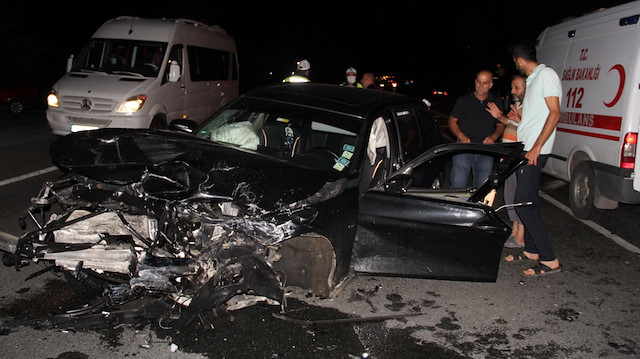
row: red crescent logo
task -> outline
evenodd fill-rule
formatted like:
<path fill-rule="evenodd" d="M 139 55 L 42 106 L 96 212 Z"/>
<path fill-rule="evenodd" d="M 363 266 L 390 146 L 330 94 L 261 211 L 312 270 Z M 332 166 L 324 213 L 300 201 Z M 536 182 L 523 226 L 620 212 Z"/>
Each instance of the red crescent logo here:
<path fill-rule="evenodd" d="M 625 71 L 623 66 L 619 64 L 615 64 L 608 72 L 608 74 L 612 70 L 617 70 L 620 76 L 620 81 L 618 90 L 616 95 L 611 102 L 603 102 L 606 107 L 613 107 L 619 100 L 622 94 L 624 86 L 625 80 Z"/>

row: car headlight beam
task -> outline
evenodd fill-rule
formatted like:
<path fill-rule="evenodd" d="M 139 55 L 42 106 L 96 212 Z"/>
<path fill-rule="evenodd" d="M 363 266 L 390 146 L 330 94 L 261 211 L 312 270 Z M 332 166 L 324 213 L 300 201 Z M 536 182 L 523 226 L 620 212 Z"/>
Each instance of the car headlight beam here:
<path fill-rule="evenodd" d="M 47 97 L 47 105 L 50 107 L 57 108 L 60 106 L 58 97 L 55 92 L 51 92 Z"/>
<path fill-rule="evenodd" d="M 143 106 L 146 99 L 146 95 L 139 95 L 130 98 L 123 102 L 118 109 L 117 113 L 133 113 L 139 111 Z"/>

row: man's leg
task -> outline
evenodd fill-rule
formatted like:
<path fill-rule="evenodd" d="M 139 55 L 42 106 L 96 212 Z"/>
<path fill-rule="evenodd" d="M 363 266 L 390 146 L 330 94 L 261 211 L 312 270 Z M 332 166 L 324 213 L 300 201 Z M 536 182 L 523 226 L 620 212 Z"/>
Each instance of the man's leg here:
<path fill-rule="evenodd" d="M 514 200 L 515 191 L 517 182 L 516 177 L 516 173 L 512 173 L 505 181 L 503 189 L 504 189 L 504 194 L 503 192 L 504 200 L 505 204 L 512 204 L 516 203 Z M 507 212 L 509 219 L 514 222 L 519 220 L 515 211 L 515 207 L 508 207 Z"/>
<path fill-rule="evenodd" d="M 478 155 L 474 155 L 473 168 L 473 184 L 476 188 L 480 186 L 490 175 L 493 169 L 493 156 Z"/>
<path fill-rule="evenodd" d="M 550 242 L 546 228 L 539 211 L 539 197 L 538 193 L 542 168 L 546 162 L 547 156 L 539 156 L 537 166 L 527 165 L 521 166 L 517 171 L 517 185 L 514 199 L 516 203 L 532 202 L 532 205 L 517 207 L 516 211 L 521 221 L 525 228 L 525 251 L 529 253 L 538 253 L 541 261 L 554 261 L 556 257 Z"/>
<path fill-rule="evenodd" d="M 465 188 L 467 184 L 468 177 L 470 172 L 473 159 L 473 155 L 467 154 L 461 154 L 452 156 L 452 161 L 451 178 L 450 180 L 452 188 Z"/>

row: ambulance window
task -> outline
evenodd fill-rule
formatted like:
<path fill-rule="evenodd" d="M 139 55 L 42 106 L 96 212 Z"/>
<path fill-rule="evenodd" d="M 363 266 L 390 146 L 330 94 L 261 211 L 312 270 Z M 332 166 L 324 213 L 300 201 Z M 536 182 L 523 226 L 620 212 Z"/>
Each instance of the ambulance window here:
<path fill-rule="evenodd" d="M 621 18 L 619 21 L 619 26 L 624 26 L 637 24 L 639 20 L 640 16 L 640 15 L 634 15 L 629 17 Z"/>

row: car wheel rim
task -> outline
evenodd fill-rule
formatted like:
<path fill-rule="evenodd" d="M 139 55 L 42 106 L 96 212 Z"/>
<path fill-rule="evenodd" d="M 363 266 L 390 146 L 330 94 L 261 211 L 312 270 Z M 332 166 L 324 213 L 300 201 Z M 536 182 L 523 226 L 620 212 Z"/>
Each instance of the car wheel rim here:
<path fill-rule="evenodd" d="M 574 193 L 574 198 L 576 199 L 576 203 L 581 207 L 586 207 L 590 193 L 589 186 L 589 179 L 585 176 L 577 181 Z"/>
<path fill-rule="evenodd" d="M 23 108 L 22 104 L 18 102 L 15 102 L 10 105 L 10 111 L 15 114 L 18 114 L 22 112 Z"/>

